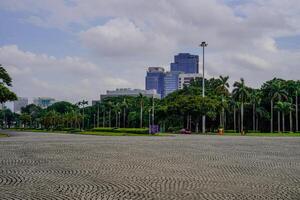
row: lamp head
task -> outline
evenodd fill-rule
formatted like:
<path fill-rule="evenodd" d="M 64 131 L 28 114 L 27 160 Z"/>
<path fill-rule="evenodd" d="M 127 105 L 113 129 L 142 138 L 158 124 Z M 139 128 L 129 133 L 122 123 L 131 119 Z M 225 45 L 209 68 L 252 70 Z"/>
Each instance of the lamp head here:
<path fill-rule="evenodd" d="M 206 47 L 208 44 L 204 41 L 199 45 L 202 47 Z"/>

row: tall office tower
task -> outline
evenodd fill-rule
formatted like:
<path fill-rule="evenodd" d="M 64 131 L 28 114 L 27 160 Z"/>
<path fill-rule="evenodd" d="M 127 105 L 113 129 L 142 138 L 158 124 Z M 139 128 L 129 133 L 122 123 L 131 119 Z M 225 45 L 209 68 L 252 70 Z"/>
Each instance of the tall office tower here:
<path fill-rule="evenodd" d="M 172 71 L 171 72 L 167 72 L 165 75 L 164 80 L 164 92 L 163 97 L 164 97 L 173 92 L 177 90 L 178 90 L 178 86 L 179 84 L 178 79 L 179 81 L 179 76 L 181 73 L 182 72 Z"/>
<path fill-rule="evenodd" d="M 16 113 L 20 113 L 22 108 L 27 106 L 28 104 L 28 98 L 20 97 L 18 97 L 18 100 L 14 101 L 14 112 Z"/>
<path fill-rule="evenodd" d="M 152 90 L 155 89 L 157 92 L 161 97 L 163 96 L 164 84 L 164 79 L 165 73 L 164 68 L 160 67 L 149 67 L 147 73 L 145 81 L 147 83 L 145 84 L 146 88 L 144 89 L 148 90 Z"/>
<path fill-rule="evenodd" d="M 185 73 L 199 73 L 199 56 L 197 55 L 192 55 L 188 53 L 180 53 L 174 57 L 174 63 L 171 63 L 171 71 L 179 71 Z"/>
<path fill-rule="evenodd" d="M 202 78 L 202 75 L 197 73 L 190 74 L 186 74 L 182 73 L 183 74 L 179 74 L 179 76 L 178 81 L 179 81 L 178 85 L 178 89 L 183 89 L 184 86 L 189 86 L 192 80 L 196 79 L 197 78 Z"/>
<path fill-rule="evenodd" d="M 33 100 L 33 102 L 34 104 L 43 108 L 48 108 L 46 107 L 53 105 L 51 104 L 55 103 L 55 99 L 54 98 L 46 97 L 39 97 Z"/>

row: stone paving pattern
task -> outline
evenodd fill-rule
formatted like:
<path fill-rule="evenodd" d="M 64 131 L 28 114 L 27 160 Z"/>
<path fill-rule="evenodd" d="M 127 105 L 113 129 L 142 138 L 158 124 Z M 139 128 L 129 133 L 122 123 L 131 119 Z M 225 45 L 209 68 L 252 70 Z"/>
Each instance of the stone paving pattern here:
<path fill-rule="evenodd" d="M 300 199 L 300 138 L 240 137 L 208 136 L 143 137 L 106 137 L 62 134 L 34 133 L 10 133 L 11 137 L 5 138 L 0 138 L 0 199 L 95 199 L 221 199 L 235 199 L 239 200 L 246 199 Z"/>

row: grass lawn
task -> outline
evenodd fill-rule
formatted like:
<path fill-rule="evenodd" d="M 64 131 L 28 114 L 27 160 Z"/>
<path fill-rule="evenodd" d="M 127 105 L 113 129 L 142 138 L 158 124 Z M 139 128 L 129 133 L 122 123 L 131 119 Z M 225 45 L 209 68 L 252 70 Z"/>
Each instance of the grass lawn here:
<path fill-rule="evenodd" d="M 35 132 L 40 133 L 38 132 L 53 133 L 69 133 L 66 131 L 55 131 L 47 130 L 33 129 L 18 129 L 12 128 L 7 130 L 22 132 Z"/>
<path fill-rule="evenodd" d="M 8 137 L 8 135 L 3 133 L 0 133 L 0 138 L 3 137 Z"/>
<path fill-rule="evenodd" d="M 130 133 L 114 132 L 95 132 L 85 131 L 83 132 L 73 133 L 76 134 L 91 135 L 102 136 L 171 136 L 171 134 L 159 133 L 154 135 L 146 134 L 140 134 Z"/>
<path fill-rule="evenodd" d="M 172 134 L 163 133 L 159 133 L 154 135 L 144 134 L 131 133 L 121 132 L 97 132 L 89 131 L 75 132 L 73 133 L 65 131 L 54 131 L 46 130 L 28 129 L 23 130 L 21 129 L 9 129 L 12 130 L 21 132 L 25 132 L 48 133 L 55 133 L 72 134 L 90 135 L 103 136 L 171 136 Z M 0 136 L 1 138 L 1 134 Z"/>
<path fill-rule="evenodd" d="M 245 133 L 247 134 L 243 136 L 249 136 L 266 137 L 300 137 L 300 133 Z M 241 134 L 239 133 L 230 132 L 228 133 L 224 133 L 224 136 L 241 136 Z M 218 135 L 215 133 L 207 133 L 209 134 L 205 134 L 208 135 Z"/>

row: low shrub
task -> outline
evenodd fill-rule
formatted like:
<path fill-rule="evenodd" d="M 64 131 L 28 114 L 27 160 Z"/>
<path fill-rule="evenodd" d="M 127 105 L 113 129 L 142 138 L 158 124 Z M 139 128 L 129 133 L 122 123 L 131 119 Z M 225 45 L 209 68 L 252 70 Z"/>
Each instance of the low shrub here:
<path fill-rule="evenodd" d="M 236 131 L 232 130 L 226 130 L 225 128 L 224 132 L 227 133 L 236 133 Z"/>
<path fill-rule="evenodd" d="M 145 134 L 149 133 L 149 129 L 147 128 L 117 128 L 119 129 L 114 129 L 114 132 L 127 133 L 141 134 Z"/>
<path fill-rule="evenodd" d="M 180 127 L 170 127 L 166 130 L 169 132 L 173 132 L 171 133 L 178 132 L 179 133 L 182 128 Z"/>
<path fill-rule="evenodd" d="M 70 133 L 74 133 L 81 132 L 81 130 L 77 128 L 64 128 L 59 131 L 62 131 L 69 132 Z"/>
<path fill-rule="evenodd" d="M 114 132 L 115 128 L 95 128 L 91 129 L 91 131 L 96 132 Z"/>
<path fill-rule="evenodd" d="M 247 133 L 261 133 L 261 131 L 258 131 L 248 130 Z"/>
<path fill-rule="evenodd" d="M 126 133 L 143 134 L 147 134 L 149 131 L 149 129 L 147 128 L 94 128 L 92 129 L 91 130 L 91 131 L 96 132 L 109 132 Z"/>

